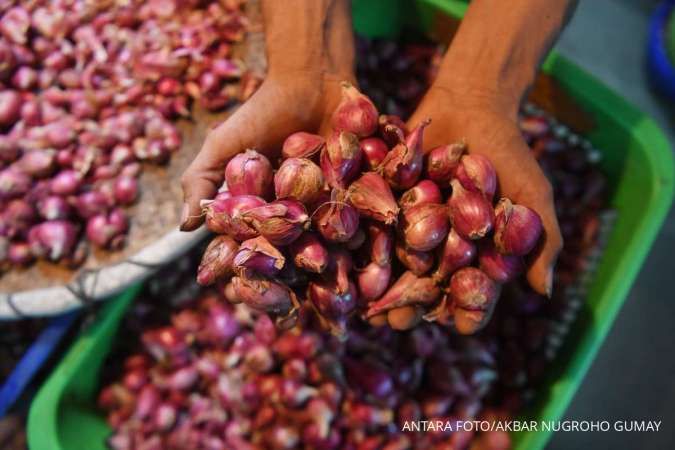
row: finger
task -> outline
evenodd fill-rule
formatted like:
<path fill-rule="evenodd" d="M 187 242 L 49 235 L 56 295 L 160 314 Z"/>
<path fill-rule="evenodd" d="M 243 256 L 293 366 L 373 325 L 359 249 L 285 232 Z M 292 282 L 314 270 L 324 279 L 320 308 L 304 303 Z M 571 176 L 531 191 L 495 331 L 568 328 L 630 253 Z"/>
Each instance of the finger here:
<path fill-rule="evenodd" d="M 563 241 L 556 216 L 552 196 L 549 201 L 545 199 L 531 206 L 534 210 L 538 212 L 542 220 L 543 226 L 543 232 L 541 241 L 532 258 L 527 273 L 527 279 L 531 287 L 536 291 L 551 298 L 554 271 L 556 262 L 560 251 L 562 249 Z"/>
<path fill-rule="evenodd" d="M 234 116 L 213 130 L 209 132 L 201 150 L 184 173 L 181 180 L 184 197 L 180 229 L 184 231 L 191 231 L 199 227 L 203 222 L 202 209 L 200 204 L 203 199 L 212 199 L 223 182 L 225 166 L 232 157 L 244 149 L 245 137 L 236 125 L 240 121 Z"/>

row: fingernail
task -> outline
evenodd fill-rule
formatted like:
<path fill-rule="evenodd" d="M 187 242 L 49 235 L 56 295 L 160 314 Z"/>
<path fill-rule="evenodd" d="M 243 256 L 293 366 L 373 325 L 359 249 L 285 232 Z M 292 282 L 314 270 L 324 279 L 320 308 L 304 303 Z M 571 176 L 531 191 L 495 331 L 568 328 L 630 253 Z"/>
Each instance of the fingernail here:
<path fill-rule="evenodd" d="M 553 283 L 553 272 L 555 271 L 551 267 L 548 271 L 546 278 L 546 296 L 550 299 L 552 295 Z"/>
<path fill-rule="evenodd" d="M 184 203 L 182 209 L 180 221 L 181 222 L 180 227 L 181 230 L 184 230 L 184 228 L 189 217 L 189 205 L 186 203 Z"/>

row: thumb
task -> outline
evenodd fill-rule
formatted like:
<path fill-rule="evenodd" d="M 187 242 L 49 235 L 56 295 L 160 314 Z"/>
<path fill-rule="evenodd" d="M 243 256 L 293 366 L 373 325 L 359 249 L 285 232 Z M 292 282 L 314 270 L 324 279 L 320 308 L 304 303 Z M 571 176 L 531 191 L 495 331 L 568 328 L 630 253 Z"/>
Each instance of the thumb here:
<path fill-rule="evenodd" d="M 222 184 L 224 177 L 224 170 L 227 163 L 232 157 L 244 149 L 242 144 L 245 140 L 236 126 L 233 126 L 233 117 L 209 132 L 200 151 L 182 176 L 181 181 L 184 197 L 180 228 L 183 231 L 193 231 L 203 223 L 202 209 L 200 205 L 201 200 L 213 198 Z"/>

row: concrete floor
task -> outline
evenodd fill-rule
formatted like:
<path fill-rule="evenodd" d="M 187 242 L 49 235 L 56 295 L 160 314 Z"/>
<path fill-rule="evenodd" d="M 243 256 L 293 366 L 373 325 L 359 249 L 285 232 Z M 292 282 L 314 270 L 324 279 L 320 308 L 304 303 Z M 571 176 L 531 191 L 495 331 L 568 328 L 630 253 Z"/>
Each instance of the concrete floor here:
<path fill-rule="evenodd" d="M 675 316 L 675 294 L 668 289 L 674 273 L 672 257 L 675 253 L 675 210 L 671 209 L 669 216 L 613 328 L 564 418 L 571 420 L 662 420 L 661 431 L 654 433 L 588 433 L 560 432 L 553 436 L 549 449 L 588 448 L 638 449 L 675 448 L 675 359 L 673 353 L 675 330 L 671 321 Z M 648 87 L 644 67 L 644 52 L 649 15 L 658 2 L 653 0 L 585 0 L 580 2 L 576 14 L 558 43 L 559 50 L 653 117 L 667 133 L 672 145 L 675 141 L 675 106 L 662 103 Z"/>

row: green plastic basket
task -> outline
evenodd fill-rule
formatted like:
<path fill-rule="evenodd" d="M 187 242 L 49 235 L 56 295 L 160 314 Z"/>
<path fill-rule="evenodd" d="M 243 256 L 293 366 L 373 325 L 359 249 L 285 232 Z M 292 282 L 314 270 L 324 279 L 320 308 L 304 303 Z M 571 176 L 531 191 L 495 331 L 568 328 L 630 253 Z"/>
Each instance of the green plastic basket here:
<path fill-rule="evenodd" d="M 561 56 L 553 52 L 547 59 L 543 67 L 594 120 L 597 127 L 587 137 L 603 154 L 602 166 L 609 178 L 612 188 L 611 205 L 619 214 L 589 291 L 587 301 L 588 313 L 581 316 L 569 334 L 571 339 L 563 349 L 565 356 L 556 360 L 548 388 L 543 390 L 536 403 L 524 416 L 533 420 L 559 420 L 564 413 L 613 323 L 672 203 L 675 170 L 669 144 L 655 123 L 601 83 Z M 104 439 L 110 431 L 95 404 L 100 368 L 111 346 L 122 315 L 138 291 L 137 286 L 106 305 L 98 321 L 83 332 L 39 392 L 31 407 L 28 423 L 28 439 L 31 450 L 105 450 Z M 393 5 L 387 0 L 355 0 L 354 10 L 357 29 L 368 28 L 370 36 L 391 35 L 392 27 L 381 22 L 385 20 L 407 21 L 413 16 L 423 25 L 430 24 L 435 14 L 461 15 L 466 7 L 463 2 L 435 0 L 418 1 L 410 14 L 381 14 L 387 9 L 365 8 L 364 4 Z M 550 437 L 550 432 L 514 433 L 515 449 L 542 449 Z"/>

